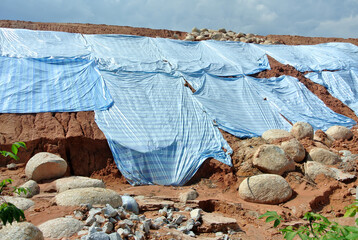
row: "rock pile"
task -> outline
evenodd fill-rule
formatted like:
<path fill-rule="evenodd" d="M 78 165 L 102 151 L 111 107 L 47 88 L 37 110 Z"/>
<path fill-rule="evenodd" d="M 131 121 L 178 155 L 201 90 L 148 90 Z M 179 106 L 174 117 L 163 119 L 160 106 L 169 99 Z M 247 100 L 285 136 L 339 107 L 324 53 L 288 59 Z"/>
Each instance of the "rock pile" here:
<path fill-rule="evenodd" d="M 264 44 L 280 44 L 280 42 L 273 42 L 265 37 L 260 37 L 251 33 L 243 33 L 241 32 L 237 33 L 229 30 L 229 31 L 223 28 L 216 30 L 209 29 L 205 28 L 201 29 L 194 27 L 191 33 L 188 33 L 185 39 L 187 41 L 195 41 L 208 40 L 229 41 L 233 41 L 249 43 Z"/>

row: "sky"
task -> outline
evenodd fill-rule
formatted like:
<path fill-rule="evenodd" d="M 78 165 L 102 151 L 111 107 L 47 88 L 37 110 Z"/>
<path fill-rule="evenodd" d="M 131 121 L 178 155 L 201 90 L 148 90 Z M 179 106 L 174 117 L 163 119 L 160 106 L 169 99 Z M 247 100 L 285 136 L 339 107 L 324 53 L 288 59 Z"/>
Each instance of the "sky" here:
<path fill-rule="evenodd" d="M 89 23 L 151 28 L 156 29 L 166 29 L 184 31 L 191 31 L 192 27 L 215 29 L 223 28 L 237 32 L 252 33 L 262 35 L 274 34 L 319 37 L 329 37 L 358 38 L 358 0 L 233 0 L 95 0 L 0 0 L 0 20 L 18 20 L 43 22 Z"/>

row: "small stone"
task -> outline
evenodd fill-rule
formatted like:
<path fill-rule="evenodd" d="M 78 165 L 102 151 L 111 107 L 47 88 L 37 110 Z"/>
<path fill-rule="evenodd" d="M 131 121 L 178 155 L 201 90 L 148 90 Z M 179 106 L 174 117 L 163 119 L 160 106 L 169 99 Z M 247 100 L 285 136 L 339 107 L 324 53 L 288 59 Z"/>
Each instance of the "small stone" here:
<path fill-rule="evenodd" d="M 288 140 L 293 138 L 293 135 L 290 133 L 284 130 L 280 129 L 271 129 L 266 131 L 262 134 L 262 138 L 269 142 L 274 141 L 284 140 Z"/>
<path fill-rule="evenodd" d="M 113 228 L 114 228 L 113 223 L 109 222 L 106 222 L 103 227 L 104 228 L 102 228 L 104 232 L 108 234 L 112 232 Z"/>
<path fill-rule="evenodd" d="M 98 223 L 104 223 L 106 220 L 103 216 L 99 215 L 95 215 L 95 221 Z"/>
<path fill-rule="evenodd" d="M 25 188 L 27 190 L 26 194 L 22 192 L 20 193 L 20 197 L 30 198 L 40 193 L 40 188 L 38 184 L 33 180 L 29 180 L 19 187 Z"/>
<path fill-rule="evenodd" d="M 328 147 L 331 147 L 334 141 L 334 139 L 321 130 L 317 130 L 314 135 L 314 140 L 322 143 Z"/>
<path fill-rule="evenodd" d="M 195 220 L 199 220 L 201 216 L 203 211 L 201 211 L 203 210 L 198 208 L 193 210 L 190 212 L 190 217 Z"/>
<path fill-rule="evenodd" d="M 131 233 L 130 232 L 128 229 L 124 228 L 119 228 L 117 231 L 117 232 L 122 238 L 129 237 L 127 236 Z"/>
<path fill-rule="evenodd" d="M 200 33 L 200 30 L 198 28 L 194 27 L 192 30 L 193 34 L 195 32 L 196 33 Z"/>
<path fill-rule="evenodd" d="M 87 235 L 89 233 L 88 230 L 82 230 L 78 232 L 77 235 L 79 236 L 83 235 Z"/>
<path fill-rule="evenodd" d="M 140 219 L 138 215 L 133 214 L 129 216 L 131 217 L 129 219 L 133 221 L 140 221 Z"/>
<path fill-rule="evenodd" d="M 135 214 L 139 214 L 139 206 L 135 199 L 133 197 L 124 195 L 123 197 L 122 195 L 122 207 L 128 211 L 131 211 L 135 213 Z"/>
<path fill-rule="evenodd" d="M 343 126 L 331 126 L 326 132 L 326 134 L 330 136 L 336 140 L 348 140 L 352 138 L 353 136 L 353 134 L 351 130 Z"/>
<path fill-rule="evenodd" d="M 92 215 L 90 214 L 86 220 L 85 223 L 86 226 L 90 226 L 96 221 L 95 216 L 96 215 Z"/>
<path fill-rule="evenodd" d="M 18 164 L 12 163 L 8 164 L 6 165 L 8 166 L 6 166 L 8 170 L 16 170 L 18 168 L 17 165 Z"/>
<path fill-rule="evenodd" d="M 149 232 L 152 224 L 151 223 L 151 219 L 148 219 L 144 221 L 143 224 L 143 230 L 147 235 Z"/>
<path fill-rule="evenodd" d="M 200 35 L 196 37 L 197 42 L 198 41 L 204 40 L 207 38 L 204 36 Z"/>
<path fill-rule="evenodd" d="M 162 209 L 160 209 L 159 212 L 160 215 L 166 217 L 168 213 L 167 212 L 166 210 Z"/>
<path fill-rule="evenodd" d="M 219 31 L 218 32 L 222 33 L 226 33 L 227 32 L 225 28 L 221 28 L 217 30 Z"/>
<path fill-rule="evenodd" d="M 217 237 L 223 236 L 223 232 L 216 232 L 215 235 Z"/>
<path fill-rule="evenodd" d="M 185 211 L 189 211 L 189 212 L 193 210 L 191 207 L 187 207 L 183 210 Z"/>
<path fill-rule="evenodd" d="M 189 200 L 194 200 L 199 196 L 198 192 L 194 189 L 190 189 L 189 191 L 184 192 L 179 195 L 180 201 L 184 203 L 185 203 Z"/>
<path fill-rule="evenodd" d="M 178 214 L 177 214 L 174 216 L 173 223 L 179 225 L 185 220 L 185 216 Z"/>
<path fill-rule="evenodd" d="M 102 209 L 102 213 L 103 213 L 105 217 L 109 218 L 111 217 L 115 217 L 117 214 L 118 216 L 118 214 L 117 210 L 113 208 L 110 204 L 106 204 L 106 207 Z"/>
<path fill-rule="evenodd" d="M 223 34 L 221 33 L 215 33 L 210 37 L 214 40 L 220 40 L 222 38 Z"/>
<path fill-rule="evenodd" d="M 145 238 L 144 234 L 139 231 L 136 231 L 135 234 L 135 240 L 145 240 Z"/>
<path fill-rule="evenodd" d="M 171 38 L 175 39 L 179 39 L 179 36 L 177 34 L 173 34 L 173 37 Z"/>
<path fill-rule="evenodd" d="M 195 233 L 192 231 L 188 231 L 186 234 L 191 237 L 196 237 Z"/>
<path fill-rule="evenodd" d="M 75 218 L 80 220 L 84 220 L 85 216 L 81 211 L 75 210 L 74 212 L 74 216 Z"/>
<path fill-rule="evenodd" d="M 108 235 L 110 240 L 122 240 L 121 236 L 116 232 L 115 232 L 113 233 L 112 233 Z"/>
<path fill-rule="evenodd" d="M 194 41 L 195 39 L 195 37 L 191 35 L 187 35 L 184 40 L 187 41 Z"/>
<path fill-rule="evenodd" d="M 292 127 L 290 131 L 292 135 L 296 138 L 300 140 L 301 139 L 306 138 L 313 139 L 314 133 L 313 127 L 308 123 L 304 122 L 296 122 Z"/>
<path fill-rule="evenodd" d="M 109 235 L 103 232 L 93 232 L 95 233 L 90 233 L 90 235 L 86 235 L 88 236 L 84 239 L 89 240 L 110 240 L 109 236 L 107 236 Z"/>

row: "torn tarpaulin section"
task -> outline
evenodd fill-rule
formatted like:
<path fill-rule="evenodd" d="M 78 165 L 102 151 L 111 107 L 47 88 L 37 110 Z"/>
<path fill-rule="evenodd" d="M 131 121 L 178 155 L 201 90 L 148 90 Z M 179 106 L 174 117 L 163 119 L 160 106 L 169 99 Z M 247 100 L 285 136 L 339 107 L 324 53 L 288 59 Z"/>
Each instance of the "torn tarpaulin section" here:
<path fill-rule="evenodd" d="M 113 72 L 101 70 L 101 72 L 114 99 L 114 104 L 110 109 L 103 111 L 96 111 L 96 122 L 105 135 L 107 139 L 117 165 L 121 172 L 131 184 L 183 185 L 192 177 L 206 159 L 212 157 L 226 164 L 231 165 L 231 159 L 229 155 L 232 151 L 218 130 L 194 97 L 188 88 L 184 87 L 184 80 L 180 77 L 175 77 L 165 73 Z"/>

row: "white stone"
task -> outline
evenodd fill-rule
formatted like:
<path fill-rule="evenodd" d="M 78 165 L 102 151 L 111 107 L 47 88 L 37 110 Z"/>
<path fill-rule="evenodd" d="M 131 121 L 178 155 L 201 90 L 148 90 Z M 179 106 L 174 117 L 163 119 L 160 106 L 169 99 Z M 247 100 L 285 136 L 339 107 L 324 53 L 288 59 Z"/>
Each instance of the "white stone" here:
<path fill-rule="evenodd" d="M 281 143 L 281 147 L 290 158 L 296 162 L 302 162 L 305 158 L 306 152 L 303 145 L 296 139 L 295 138 L 288 141 L 283 142 Z"/>
<path fill-rule="evenodd" d="M 27 163 L 25 169 L 25 173 L 28 178 L 33 180 L 37 182 L 41 180 L 48 179 L 52 179 L 62 177 L 65 173 L 67 169 L 67 162 L 62 158 L 54 154 L 49 153 L 45 152 L 40 152 L 33 156 Z"/>
<path fill-rule="evenodd" d="M 35 202 L 29 199 L 20 197 L 16 197 L 4 196 L 5 201 L 6 201 L 13 204 L 18 208 L 22 210 L 26 210 L 35 205 Z"/>
<path fill-rule="evenodd" d="M 326 132 L 326 134 L 330 136 L 336 140 L 340 140 L 351 139 L 353 136 L 353 134 L 351 130 L 343 126 L 331 126 Z"/>
<path fill-rule="evenodd" d="M 70 176 L 72 177 L 61 178 L 56 180 L 55 182 L 57 191 L 62 192 L 70 189 L 83 188 L 92 187 L 105 188 L 105 186 L 104 182 L 98 179 L 93 179 L 88 177 L 76 176 Z"/>
<path fill-rule="evenodd" d="M 28 222 L 21 222 L 19 223 L 15 222 L 11 224 L 13 225 L 8 224 L 1 229 L 0 232 L 0 239 L 3 240 L 43 240 L 44 238 L 42 232 L 37 227 L 32 224 Z"/>
<path fill-rule="evenodd" d="M 330 177 L 335 178 L 336 175 L 335 172 L 325 165 L 321 163 L 313 161 L 309 161 L 304 164 L 304 166 L 305 174 L 311 179 L 314 181 L 317 176 L 321 174 L 323 174 L 326 176 Z"/>
<path fill-rule="evenodd" d="M 112 232 L 110 231 L 112 231 L 114 227 L 113 223 L 109 222 L 106 222 L 103 227 L 103 232 L 107 233 L 108 234 Z"/>
<path fill-rule="evenodd" d="M 313 139 L 314 133 L 313 127 L 308 123 L 304 122 L 296 122 L 292 127 L 290 131 L 292 135 L 296 138 L 300 140 L 301 139 L 306 138 Z"/>
<path fill-rule="evenodd" d="M 118 214 L 117 210 L 113 208 L 110 204 L 106 204 L 105 208 L 102 209 L 102 211 L 105 217 L 110 218 L 110 217 L 114 217 Z"/>
<path fill-rule="evenodd" d="M 88 240 L 110 240 L 109 236 L 107 236 L 109 235 L 103 232 L 95 232 L 93 233 L 89 233 L 91 234 L 87 235 L 85 239 Z"/>
<path fill-rule="evenodd" d="M 76 219 L 72 218 L 57 218 L 45 222 L 40 225 L 39 224 L 39 229 L 42 231 L 45 238 L 57 238 L 69 237 L 73 235 L 81 230 L 83 226 L 82 222 Z"/>
<path fill-rule="evenodd" d="M 272 174 L 262 174 L 246 178 L 239 186 L 239 195 L 243 200 L 251 202 L 269 204 L 278 204 L 286 201 L 290 199 L 292 195 L 292 190 L 290 186 L 284 178 L 278 175 Z"/>
<path fill-rule="evenodd" d="M 92 205 L 102 205 L 109 204 L 116 208 L 122 205 L 121 196 L 116 192 L 112 190 L 100 188 L 81 188 L 77 189 L 73 189 L 62 192 L 56 195 L 55 199 L 57 204 L 61 206 L 78 206 L 88 203 Z"/>
<path fill-rule="evenodd" d="M 112 233 L 108 235 L 110 240 L 122 240 L 122 239 L 118 233 L 117 232 L 113 232 L 115 233 Z"/>
<path fill-rule="evenodd" d="M 253 165 L 263 172 L 281 175 L 285 172 L 295 170 L 295 165 L 293 160 L 289 158 L 286 157 L 285 151 L 281 148 L 275 145 L 263 145 L 259 147 L 255 153 L 253 161 Z"/>
<path fill-rule="evenodd" d="M 328 150 L 321 148 L 313 148 L 309 153 L 309 157 L 314 161 L 322 163 L 328 165 L 333 165 L 338 163 L 339 162 L 340 162 L 340 156 Z"/>
<path fill-rule="evenodd" d="M 19 187 L 25 188 L 27 190 L 26 194 L 22 192 L 21 192 L 19 196 L 17 193 L 12 194 L 15 196 L 18 196 L 26 198 L 30 198 L 40 193 L 40 188 L 38 184 L 33 180 L 29 180 Z"/>
<path fill-rule="evenodd" d="M 280 129 L 271 129 L 266 131 L 262 134 L 262 138 L 266 140 L 267 141 L 273 141 L 283 139 L 288 139 L 293 138 L 293 135 L 287 131 Z"/>
<path fill-rule="evenodd" d="M 203 210 L 198 208 L 193 210 L 190 212 L 190 217 L 195 220 L 199 220 L 201 216 L 203 211 L 201 211 Z"/>

